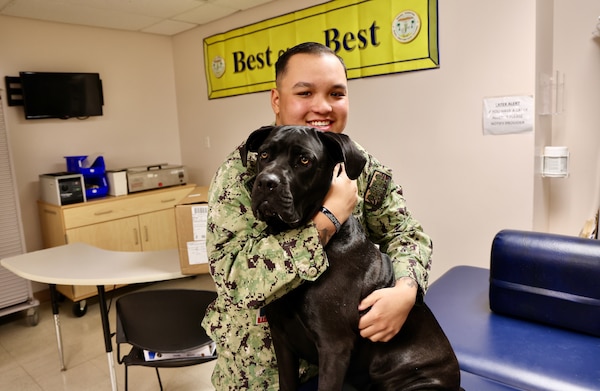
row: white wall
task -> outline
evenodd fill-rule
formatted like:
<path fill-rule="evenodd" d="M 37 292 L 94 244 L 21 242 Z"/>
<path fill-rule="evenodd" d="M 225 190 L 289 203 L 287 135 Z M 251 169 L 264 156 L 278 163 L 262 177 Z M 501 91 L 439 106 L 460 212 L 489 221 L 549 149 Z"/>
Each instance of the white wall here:
<path fill-rule="evenodd" d="M 6 107 L 6 95 L 3 91 L 3 100 L 20 198 L 27 249 L 33 251 L 42 247 L 37 211 L 38 187 L 38 174 L 66 170 L 64 156 L 102 153 L 108 168 L 117 168 L 166 162 L 181 163 L 171 38 L 161 36 L 43 22 L 0 16 L 0 74 L 2 81 L 0 88 L 4 89 L 4 76 L 18 76 L 19 71 L 99 72 L 103 82 L 105 104 L 103 116 L 80 120 L 75 119 L 25 120 L 22 107 Z"/>
<path fill-rule="evenodd" d="M 600 15 L 600 3 L 596 0 L 578 0 L 575 4 L 567 0 L 555 0 L 554 21 L 554 69 L 560 71 L 564 76 L 564 112 L 553 117 L 552 140 L 553 145 L 568 145 L 571 156 L 569 179 L 551 179 L 550 231 L 569 234 L 577 234 L 587 219 L 591 219 L 598 209 L 600 198 L 600 39 L 592 36 Z"/>
<path fill-rule="evenodd" d="M 547 111 L 546 107 L 551 100 L 547 95 L 548 90 L 547 85 L 548 79 L 553 73 L 553 22 L 554 0 L 537 1 L 536 12 L 536 101 L 536 111 L 541 114 Z M 533 178 L 534 194 L 533 202 L 534 214 L 533 229 L 539 231 L 547 231 L 549 224 L 550 192 L 550 179 L 541 177 L 541 157 L 544 146 L 551 145 L 552 121 L 552 115 L 536 115 L 534 163 L 534 174 Z M 546 97 L 540 96 L 541 91 L 545 93 Z"/>
<path fill-rule="evenodd" d="M 409 207 L 435 241 L 432 280 L 457 263 L 488 267 L 490 246 L 493 235 L 503 228 L 531 229 L 533 219 L 533 133 L 501 136 L 484 136 L 482 132 L 482 101 L 484 97 L 511 95 L 533 95 L 535 87 L 535 2 L 518 0 L 502 1 L 459 0 L 439 3 L 439 31 L 441 65 L 439 69 L 353 80 L 349 82 L 351 113 L 347 133 L 363 145 L 381 161 L 393 168 L 396 181 L 403 185 Z M 253 130 L 273 120 L 268 92 L 208 101 L 203 73 L 202 41 L 205 37 L 318 3 L 318 1 L 274 2 L 176 36 L 173 40 L 183 162 L 189 167 L 193 167 L 195 182 L 207 183 L 223 158 Z M 206 137 L 210 138 L 210 149 L 206 143 Z"/>

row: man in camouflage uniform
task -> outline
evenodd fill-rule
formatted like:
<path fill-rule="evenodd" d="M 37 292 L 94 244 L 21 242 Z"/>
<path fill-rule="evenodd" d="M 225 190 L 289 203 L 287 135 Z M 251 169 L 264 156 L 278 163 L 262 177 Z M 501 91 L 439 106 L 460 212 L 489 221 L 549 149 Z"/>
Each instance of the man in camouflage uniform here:
<path fill-rule="evenodd" d="M 305 281 L 314 281 L 329 267 L 323 247 L 335 232 L 334 224 L 320 211 L 307 226 L 271 235 L 265 223 L 256 219 L 252 213 L 250 196 L 256 168 L 256 155 L 250 154 L 245 168 L 238 149 L 230 154 L 218 170 L 210 188 L 207 243 L 211 274 L 216 284 L 218 297 L 208 310 L 202 325 L 217 344 L 218 357 L 212 380 L 217 390 L 278 390 L 278 373 L 268 323 L 261 311 L 262 307 L 297 287 Z M 393 182 L 390 170 L 361 148 L 368 161 L 357 181 L 349 181 L 342 164 L 338 169 L 341 175 L 334 176 L 331 188 L 323 203 L 342 224 L 352 213 L 357 217 L 373 242 L 392 258 L 397 281 L 395 287 L 378 290 L 364 299 L 358 310 L 372 309 L 361 318 L 359 325 L 362 337 L 377 341 L 388 341 L 399 331 L 415 301 L 426 289 L 432 249 L 431 241 L 407 209 L 401 188 Z M 309 125 L 325 131 L 342 132 L 346 124 L 348 109 L 346 72 L 342 61 L 327 47 L 311 42 L 294 47 L 280 57 L 276 65 L 276 87 L 270 94 L 277 125 Z M 304 364 L 301 371 L 305 379 L 315 374 L 315 368 Z"/>

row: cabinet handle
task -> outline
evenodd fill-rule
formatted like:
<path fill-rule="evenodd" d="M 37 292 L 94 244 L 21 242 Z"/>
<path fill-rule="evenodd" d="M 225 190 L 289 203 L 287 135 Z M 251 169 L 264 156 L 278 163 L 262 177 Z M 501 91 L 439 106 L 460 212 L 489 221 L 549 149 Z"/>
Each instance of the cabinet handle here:
<path fill-rule="evenodd" d="M 177 199 L 173 198 L 169 198 L 171 199 L 161 200 L 162 203 L 166 203 L 175 201 Z"/>
<path fill-rule="evenodd" d="M 113 210 L 109 210 L 105 211 L 95 212 L 94 215 L 98 216 L 113 213 Z"/>
<path fill-rule="evenodd" d="M 57 213 L 56 211 L 47 209 L 43 209 L 43 212 L 49 214 L 56 215 Z"/>
<path fill-rule="evenodd" d="M 149 242 L 149 235 L 148 226 L 144 226 L 145 241 L 148 242 Z"/>
<path fill-rule="evenodd" d="M 138 245 L 139 244 L 139 240 L 138 237 L 139 239 L 137 228 L 134 228 L 134 241 L 135 245 Z"/>

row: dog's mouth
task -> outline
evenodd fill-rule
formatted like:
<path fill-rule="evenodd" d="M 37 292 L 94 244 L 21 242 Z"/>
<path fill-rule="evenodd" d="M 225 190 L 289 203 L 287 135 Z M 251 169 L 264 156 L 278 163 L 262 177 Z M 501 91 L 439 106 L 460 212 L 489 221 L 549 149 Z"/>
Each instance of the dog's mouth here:
<path fill-rule="evenodd" d="M 253 207 L 253 211 L 257 219 L 265 222 L 270 225 L 274 224 L 278 226 L 282 223 L 292 228 L 297 227 L 300 223 L 300 218 L 291 209 L 282 209 L 278 206 L 273 205 L 269 200 L 264 200 Z"/>

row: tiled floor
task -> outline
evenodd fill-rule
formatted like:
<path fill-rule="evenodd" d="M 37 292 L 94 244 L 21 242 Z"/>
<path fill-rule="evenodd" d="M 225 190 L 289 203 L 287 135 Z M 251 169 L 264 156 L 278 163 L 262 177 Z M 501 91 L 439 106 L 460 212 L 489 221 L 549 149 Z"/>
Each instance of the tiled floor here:
<path fill-rule="evenodd" d="M 0 391 L 90 391 L 111 389 L 108 367 L 108 362 L 104 346 L 101 323 L 97 299 L 89 299 L 87 312 L 83 317 L 77 318 L 71 313 L 73 302 L 66 300 L 61 304 L 60 315 L 65 363 L 67 370 L 61 372 L 59 361 L 51 306 L 49 302 L 41 302 L 39 309 L 39 323 L 34 327 L 29 326 L 23 313 L 16 313 L 0 318 Z M 214 390 L 210 382 L 210 376 L 214 366 L 213 362 L 184 368 L 168 368 L 160 370 L 165 391 L 183 391 L 187 390 L 204 391 Z M 195 289 L 214 290 L 214 284 L 208 275 L 193 277 L 135 287 L 129 286 L 112 292 L 108 292 L 106 296 L 115 298 L 134 289 L 156 289 L 177 287 Z M 157 379 L 153 368 L 143 367 L 129 367 L 129 391 L 159 390 Z M 114 356 L 119 390 L 124 390 L 124 367 L 117 363 L 116 350 L 113 339 Z M 115 319 L 114 306 L 112 304 L 110 314 L 111 331 L 115 332 Z"/>

